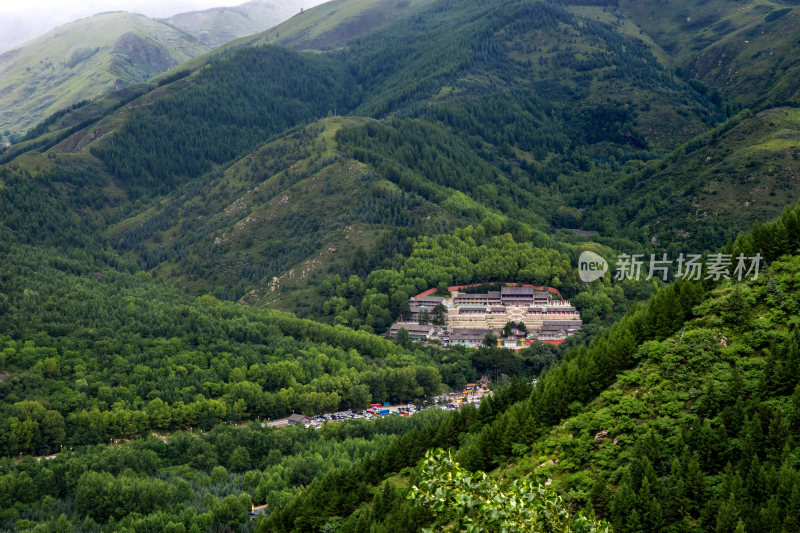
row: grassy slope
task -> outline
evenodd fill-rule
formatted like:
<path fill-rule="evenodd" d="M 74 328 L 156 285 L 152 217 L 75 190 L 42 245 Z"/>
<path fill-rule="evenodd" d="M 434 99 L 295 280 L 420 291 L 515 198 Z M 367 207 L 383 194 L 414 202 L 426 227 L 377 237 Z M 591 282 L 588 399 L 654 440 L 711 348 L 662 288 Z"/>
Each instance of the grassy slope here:
<path fill-rule="evenodd" d="M 189 36 L 164 24 L 140 15 L 125 13 L 106 13 L 65 25 L 38 38 L 22 48 L 10 51 L 0 57 L 0 130 L 22 133 L 52 113 L 81 100 L 94 98 L 113 89 L 144 81 L 205 51 L 206 47 Z"/>
<path fill-rule="evenodd" d="M 168 24 L 196 37 L 199 41 L 212 48 L 220 46 L 234 39 L 262 32 L 288 19 L 299 12 L 303 8 L 308 8 L 314 4 L 316 0 L 304 0 L 282 1 L 273 3 L 262 0 L 253 0 L 237 6 L 214 8 L 201 11 L 195 11 L 178 14 L 163 20 Z"/>
<path fill-rule="evenodd" d="M 265 32 L 257 42 L 258 44 L 267 43 L 279 44 L 299 49 L 330 49 L 344 46 L 348 41 L 399 19 L 418 9 L 430 4 L 432 0 L 391 0 L 387 1 L 365 0 L 333 0 L 294 17 L 280 25 Z"/>
<path fill-rule="evenodd" d="M 617 192 L 620 202 L 611 207 L 591 208 L 585 217 L 593 221 L 588 225 L 602 229 L 604 215 L 620 216 L 635 228 L 646 228 L 647 236 L 665 244 L 671 242 L 679 245 L 682 251 L 705 249 L 712 239 L 722 242 L 735 237 L 738 232 L 749 230 L 754 223 L 775 218 L 789 205 L 793 205 L 800 197 L 800 109 L 787 107 L 769 109 L 745 119 L 719 135 L 705 135 L 688 151 L 681 151 L 668 162 L 652 163 L 653 174 L 624 179 L 618 186 Z M 603 231 L 613 231 L 609 226 Z"/>
<path fill-rule="evenodd" d="M 299 49 L 329 49 L 343 46 L 348 41 L 367 34 L 381 27 L 406 16 L 431 3 L 434 0 L 393 0 L 386 2 L 375 0 L 335 0 L 307 9 L 265 32 L 239 38 L 229 42 L 205 54 L 184 63 L 181 67 L 188 70 L 197 70 L 217 58 L 229 55 L 241 47 L 269 44 L 278 44 Z"/>
<path fill-rule="evenodd" d="M 714 0 L 703 2 L 667 2 L 622 0 L 620 10 L 642 27 L 658 44 L 672 56 L 673 64 L 681 68 L 686 76 L 703 81 L 743 105 L 781 102 L 798 98 L 800 64 L 795 53 L 798 36 L 797 29 L 800 18 L 800 8 L 792 7 L 770 0 L 759 0 L 743 3 Z"/>

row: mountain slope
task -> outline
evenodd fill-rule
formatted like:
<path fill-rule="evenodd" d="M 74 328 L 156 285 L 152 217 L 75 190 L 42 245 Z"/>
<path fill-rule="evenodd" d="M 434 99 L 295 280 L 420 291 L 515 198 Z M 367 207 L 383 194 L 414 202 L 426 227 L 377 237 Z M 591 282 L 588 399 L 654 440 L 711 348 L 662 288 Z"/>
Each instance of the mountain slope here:
<path fill-rule="evenodd" d="M 496 229 L 507 228 L 529 240 L 532 229 L 548 234 L 553 222 L 567 223 L 558 213 L 575 195 L 584 198 L 603 189 L 623 159 L 651 158 L 702 131 L 723 112 L 706 97 L 667 72 L 650 45 L 630 31 L 616 32 L 616 25 L 587 19 L 554 4 L 510 1 L 504 8 L 479 2 L 417 6 L 420 11 L 352 42 L 346 49 L 321 54 L 291 52 L 277 47 L 243 46 L 193 72 L 180 70 L 131 102 L 73 133 L 67 115 L 54 127 L 49 153 L 98 159 L 105 169 L 96 179 L 118 196 L 107 204 L 123 204 L 115 223 L 126 231 L 112 234 L 149 269 L 193 287 L 236 298 L 254 289 L 263 295 L 273 281 L 320 259 L 330 247 L 343 251 L 338 273 L 345 274 L 359 247 L 346 246 L 328 229 L 334 220 L 353 220 L 352 202 L 315 199 L 322 191 L 312 192 L 304 206 L 325 205 L 336 211 L 295 240 L 288 255 L 257 235 L 283 235 L 282 225 L 267 216 L 252 216 L 246 209 L 223 215 L 247 190 L 271 179 L 282 185 L 276 195 L 295 197 L 280 165 L 298 163 L 288 151 L 273 172 L 252 172 L 252 160 L 263 162 L 257 151 L 288 129 L 331 114 L 397 118 L 393 120 L 336 122 L 324 144 L 320 139 L 306 144 L 299 159 L 315 162 L 310 174 L 325 173 L 332 155 L 359 174 L 393 182 L 398 199 L 433 210 L 440 230 L 455 219 Z M 198 193 L 177 192 L 180 186 L 197 191 L 201 185 L 219 190 L 220 200 L 206 207 L 203 223 L 180 221 L 198 201 Z M 213 249 L 222 255 L 207 255 L 205 247 L 240 224 L 253 234 Z M 363 228 L 364 252 L 370 257 L 387 231 Z M 414 222 L 411 236 L 425 233 L 422 223 Z M 257 200 L 249 207 L 256 213 L 268 207 Z M 569 47 L 559 44 L 560 35 L 569 35 Z M 402 212 L 402 220 L 411 223 L 417 216 Z M 125 205 L 129 198 L 140 200 L 135 209 Z M 227 184 L 231 171 L 245 173 Z M 177 232 L 181 225 L 201 233 Z M 179 255 L 191 249 L 193 260 Z M 73 156 L 61 158 L 69 166 Z"/>
<path fill-rule="evenodd" d="M 229 167 L 182 188 L 147 212 L 120 222 L 108 233 L 120 252 L 136 252 L 147 268 L 159 277 L 177 279 L 192 292 L 211 292 L 223 298 L 263 303 L 291 286 L 298 288 L 291 303 L 294 311 L 308 305 L 298 297 L 312 277 L 331 269 L 340 270 L 347 268 L 356 248 L 375 248 L 382 239 L 399 231 L 412 235 L 440 232 L 466 224 L 468 219 L 443 209 L 378 177 L 367 165 L 340 155 L 333 137 L 341 126 L 362 121 L 348 118 L 332 118 L 300 128 L 258 149 Z"/>
<path fill-rule="evenodd" d="M 800 478 L 795 463 L 800 433 L 800 404 L 798 332 L 791 319 L 797 304 L 799 257 L 791 254 L 773 263 L 756 282 L 726 285 L 710 294 L 695 310 L 696 317 L 686 323 L 679 333 L 660 342 L 643 343 L 635 357 L 641 361 L 637 368 L 621 374 L 616 383 L 583 409 L 534 445 L 530 455 L 504 474 L 513 479 L 523 472 L 551 478 L 557 491 L 570 494 L 576 505 L 591 503 L 598 515 L 610 518 L 615 531 L 656 531 L 674 527 L 703 531 L 732 531 L 739 527 L 747 531 L 767 531 L 781 523 L 787 532 L 798 528 Z M 758 478 L 760 490 L 752 485 Z"/>
<path fill-rule="evenodd" d="M 307 9 L 318 2 L 314 0 L 298 0 L 274 2 L 263 0 L 252 0 L 237 6 L 214 8 L 205 10 L 181 13 L 162 20 L 166 23 L 194 37 L 209 48 L 215 48 L 235 39 L 262 32 L 290 18 L 300 12 L 303 8 Z"/>
<path fill-rule="evenodd" d="M 231 40 L 261 32 L 289 18 L 301 10 L 314 4 L 314 0 L 275 3 L 254 0 L 238 6 L 177 14 L 167 19 L 157 20 L 127 12 L 105 13 L 64 25 L 0 56 L 0 140 L 17 139 L 29 129 L 48 116 L 85 100 L 90 100 L 116 89 L 143 82 Z"/>
<path fill-rule="evenodd" d="M 414 211 L 432 213 L 439 232 L 456 222 L 512 231 L 516 237 L 553 244 L 553 227 L 600 230 L 594 241 L 638 251 L 650 246 L 674 251 L 688 236 L 701 249 L 712 249 L 762 216 L 775 216 L 786 203 L 779 197 L 758 197 L 758 207 L 743 211 L 736 200 L 753 172 L 794 194 L 792 120 L 747 119 L 739 128 L 723 125 L 705 144 L 684 148 L 646 166 L 640 160 L 656 159 L 724 118 L 731 104 L 701 84 L 686 83 L 668 71 L 664 52 L 621 12 L 590 6 L 558 6 L 540 2 L 511 2 L 503 9 L 477 2 L 408 6 L 407 16 L 329 53 L 298 53 L 275 47 L 236 45 L 198 71 L 182 70 L 158 80 L 159 87 L 143 86 L 134 100 L 83 127 L 87 112 L 75 109 L 48 127 L 51 133 L 30 145 L 61 155 L 61 165 L 92 170 L 103 208 L 117 246 L 160 277 L 178 280 L 193 291 L 210 291 L 223 297 L 279 305 L 292 301 L 292 309 L 321 309 L 322 297 L 315 288 L 327 274 L 349 277 L 355 264 L 383 265 L 380 254 L 400 252 L 402 239 L 428 233 Z M 358 221 L 351 197 L 333 201 L 312 185 L 333 175 L 343 191 L 377 179 L 366 204 L 399 201 L 404 207 L 388 218 L 374 217 L 365 225 L 356 224 L 357 246 L 346 246 L 339 221 Z M 372 116 L 377 120 L 333 120 L 331 129 L 286 133 L 290 129 L 330 115 Z M 304 199 L 297 208 L 286 205 L 279 214 L 269 202 L 283 197 Z M 713 222 L 695 215 L 683 225 L 672 214 L 722 212 Z M 770 166 L 784 149 L 788 168 L 770 178 Z M 765 157 L 744 159 L 731 151 L 730 143 Z M 727 171 L 736 174 L 718 190 L 710 184 Z M 332 6 L 319 6 L 302 15 L 318 17 Z M 286 232 L 287 220 L 301 220 L 296 233 Z M 708 157 L 726 160 L 704 173 Z M 266 197 L 251 191 L 263 184 L 273 191 Z M 554 241 L 570 241 L 570 235 L 561 232 Z M 321 206 L 333 211 L 318 217 Z M 185 218 L 204 205 L 190 222 Z"/>
<path fill-rule="evenodd" d="M 350 41 L 368 34 L 384 26 L 400 20 L 431 4 L 435 0 L 333 0 L 302 11 L 289 19 L 267 31 L 235 39 L 201 56 L 187 62 L 183 66 L 186 70 L 194 71 L 221 57 L 229 55 L 242 48 L 272 44 L 276 44 L 300 50 L 330 50 L 344 46 Z"/>
<path fill-rule="evenodd" d="M 19 135 L 49 115 L 82 100 L 92 99 L 111 90 L 144 81 L 205 51 L 207 47 L 185 33 L 141 15 L 120 12 L 102 14 L 62 26 L 32 41 L 21 48 L 9 51 L 0 56 L 0 129 Z"/>
<path fill-rule="evenodd" d="M 633 1 L 624 0 L 619 3 L 619 10 L 643 28 L 659 46 L 670 54 L 674 66 L 679 67 L 687 78 L 699 80 L 744 106 L 765 105 L 780 105 L 785 102 L 798 99 L 800 88 L 797 81 L 800 64 L 794 52 L 800 33 L 797 28 L 800 17 L 800 8 L 793 2 L 762 0 L 740 4 L 721 0 L 681 2 Z"/>
<path fill-rule="evenodd" d="M 306 49 L 327 50 L 344 46 L 350 41 L 403 18 L 430 4 L 432 0 L 391 0 L 387 1 L 363 0 L 334 0 L 307 11 L 267 31 L 251 44 L 278 44 L 297 49 Z"/>
<path fill-rule="evenodd" d="M 800 110 L 796 107 L 776 107 L 754 114 L 746 110 L 728 122 L 695 139 L 667 157 L 621 179 L 604 193 L 618 199 L 612 206 L 605 201 L 588 207 L 583 216 L 586 226 L 604 233 L 626 232 L 634 239 L 636 234 L 675 255 L 686 248 L 702 250 L 735 237 L 740 232 L 749 230 L 754 223 L 776 217 L 800 197 Z"/>

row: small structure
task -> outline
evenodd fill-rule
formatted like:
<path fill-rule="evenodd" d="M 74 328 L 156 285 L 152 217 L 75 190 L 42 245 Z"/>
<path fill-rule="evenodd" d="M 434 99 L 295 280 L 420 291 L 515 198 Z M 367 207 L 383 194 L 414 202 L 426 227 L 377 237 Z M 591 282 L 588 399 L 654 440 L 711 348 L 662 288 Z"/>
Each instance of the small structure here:
<path fill-rule="evenodd" d="M 433 311 L 436 306 L 440 304 L 444 304 L 445 298 L 433 296 L 422 296 L 424 297 L 410 298 L 408 302 L 409 308 L 410 321 L 418 322 L 421 312 L 427 312 L 432 318 Z"/>
<path fill-rule="evenodd" d="M 453 302 L 455 306 L 469 305 L 488 306 L 497 306 L 501 305 L 501 291 L 489 291 L 486 293 L 458 293 Z"/>
<path fill-rule="evenodd" d="M 505 286 L 501 288 L 501 300 L 504 306 L 526 306 L 534 304 L 534 289 L 531 287 L 513 287 Z"/>
<path fill-rule="evenodd" d="M 396 337 L 400 329 L 406 329 L 412 339 L 436 338 L 440 336 L 442 329 L 436 326 L 419 324 L 414 322 L 397 322 L 390 327 L 390 336 Z"/>
<path fill-rule="evenodd" d="M 582 328 L 582 320 L 543 320 L 541 328 L 541 336 L 559 336 L 566 337 L 578 331 Z"/>
<path fill-rule="evenodd" d="M 288 425 L 307 424 L 311 423 L 312 418 L 308 416 L 300 414 L 293 414 L 288 417 Z"/>
<path fill-rule="evenodd" d="M 269 505 L 265 504 L 258 506 L 251 505 L 251 509 L 249 513 L 250 520 L 254 520 L 257 515 L 266 515 L 267 511 L 266 510 Z"/>
<path fill-rule="evenodd" d="M 464 329 L 455 329 L 450 332 L 449 337 L 449 344 L 473 347 L 480 346 L 484 339 L 488 330 L 476 328 L 466 328 Z"/>

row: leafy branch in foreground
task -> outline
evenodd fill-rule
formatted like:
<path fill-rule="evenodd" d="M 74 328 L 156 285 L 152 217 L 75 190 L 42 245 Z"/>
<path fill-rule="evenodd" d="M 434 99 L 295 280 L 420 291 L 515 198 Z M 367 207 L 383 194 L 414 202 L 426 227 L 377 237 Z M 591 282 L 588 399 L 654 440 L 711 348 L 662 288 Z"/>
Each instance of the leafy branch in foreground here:
<path fill-rule="evenodd" d="M 408 496 L 416 505 L 428 508 L 436 515 L 437 530 L 474 533 L 487 532 L 610 533 L 612 528 L 603 520 L 597 521 L 591 520 L 580 514 L 571 515 L 560 496 L 529 478 L 518 479 L 505 488 L 491 480 L 482 472 L 472 473 L 462 468 L 448 452 L 439 449 L 426 452 L 426 457 L 417 467 L 422 480 L 413 487 Z M 424 529 L 426 533 L 434 529 Z"/>

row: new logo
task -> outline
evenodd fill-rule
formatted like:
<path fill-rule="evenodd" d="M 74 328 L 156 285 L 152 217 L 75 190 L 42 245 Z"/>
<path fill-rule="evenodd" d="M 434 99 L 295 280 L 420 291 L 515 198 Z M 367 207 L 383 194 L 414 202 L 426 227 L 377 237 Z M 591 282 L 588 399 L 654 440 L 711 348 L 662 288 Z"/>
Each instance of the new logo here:
<path fill-rule="evenodd" d="M 586 283 L 589 283 L 597 279 L 604 277 L 609 268 L 606 260 L 596 253 L 589 251 L 583 251 L 579 257 L 578 266 L 579 275 L 580 279 Z"/>

